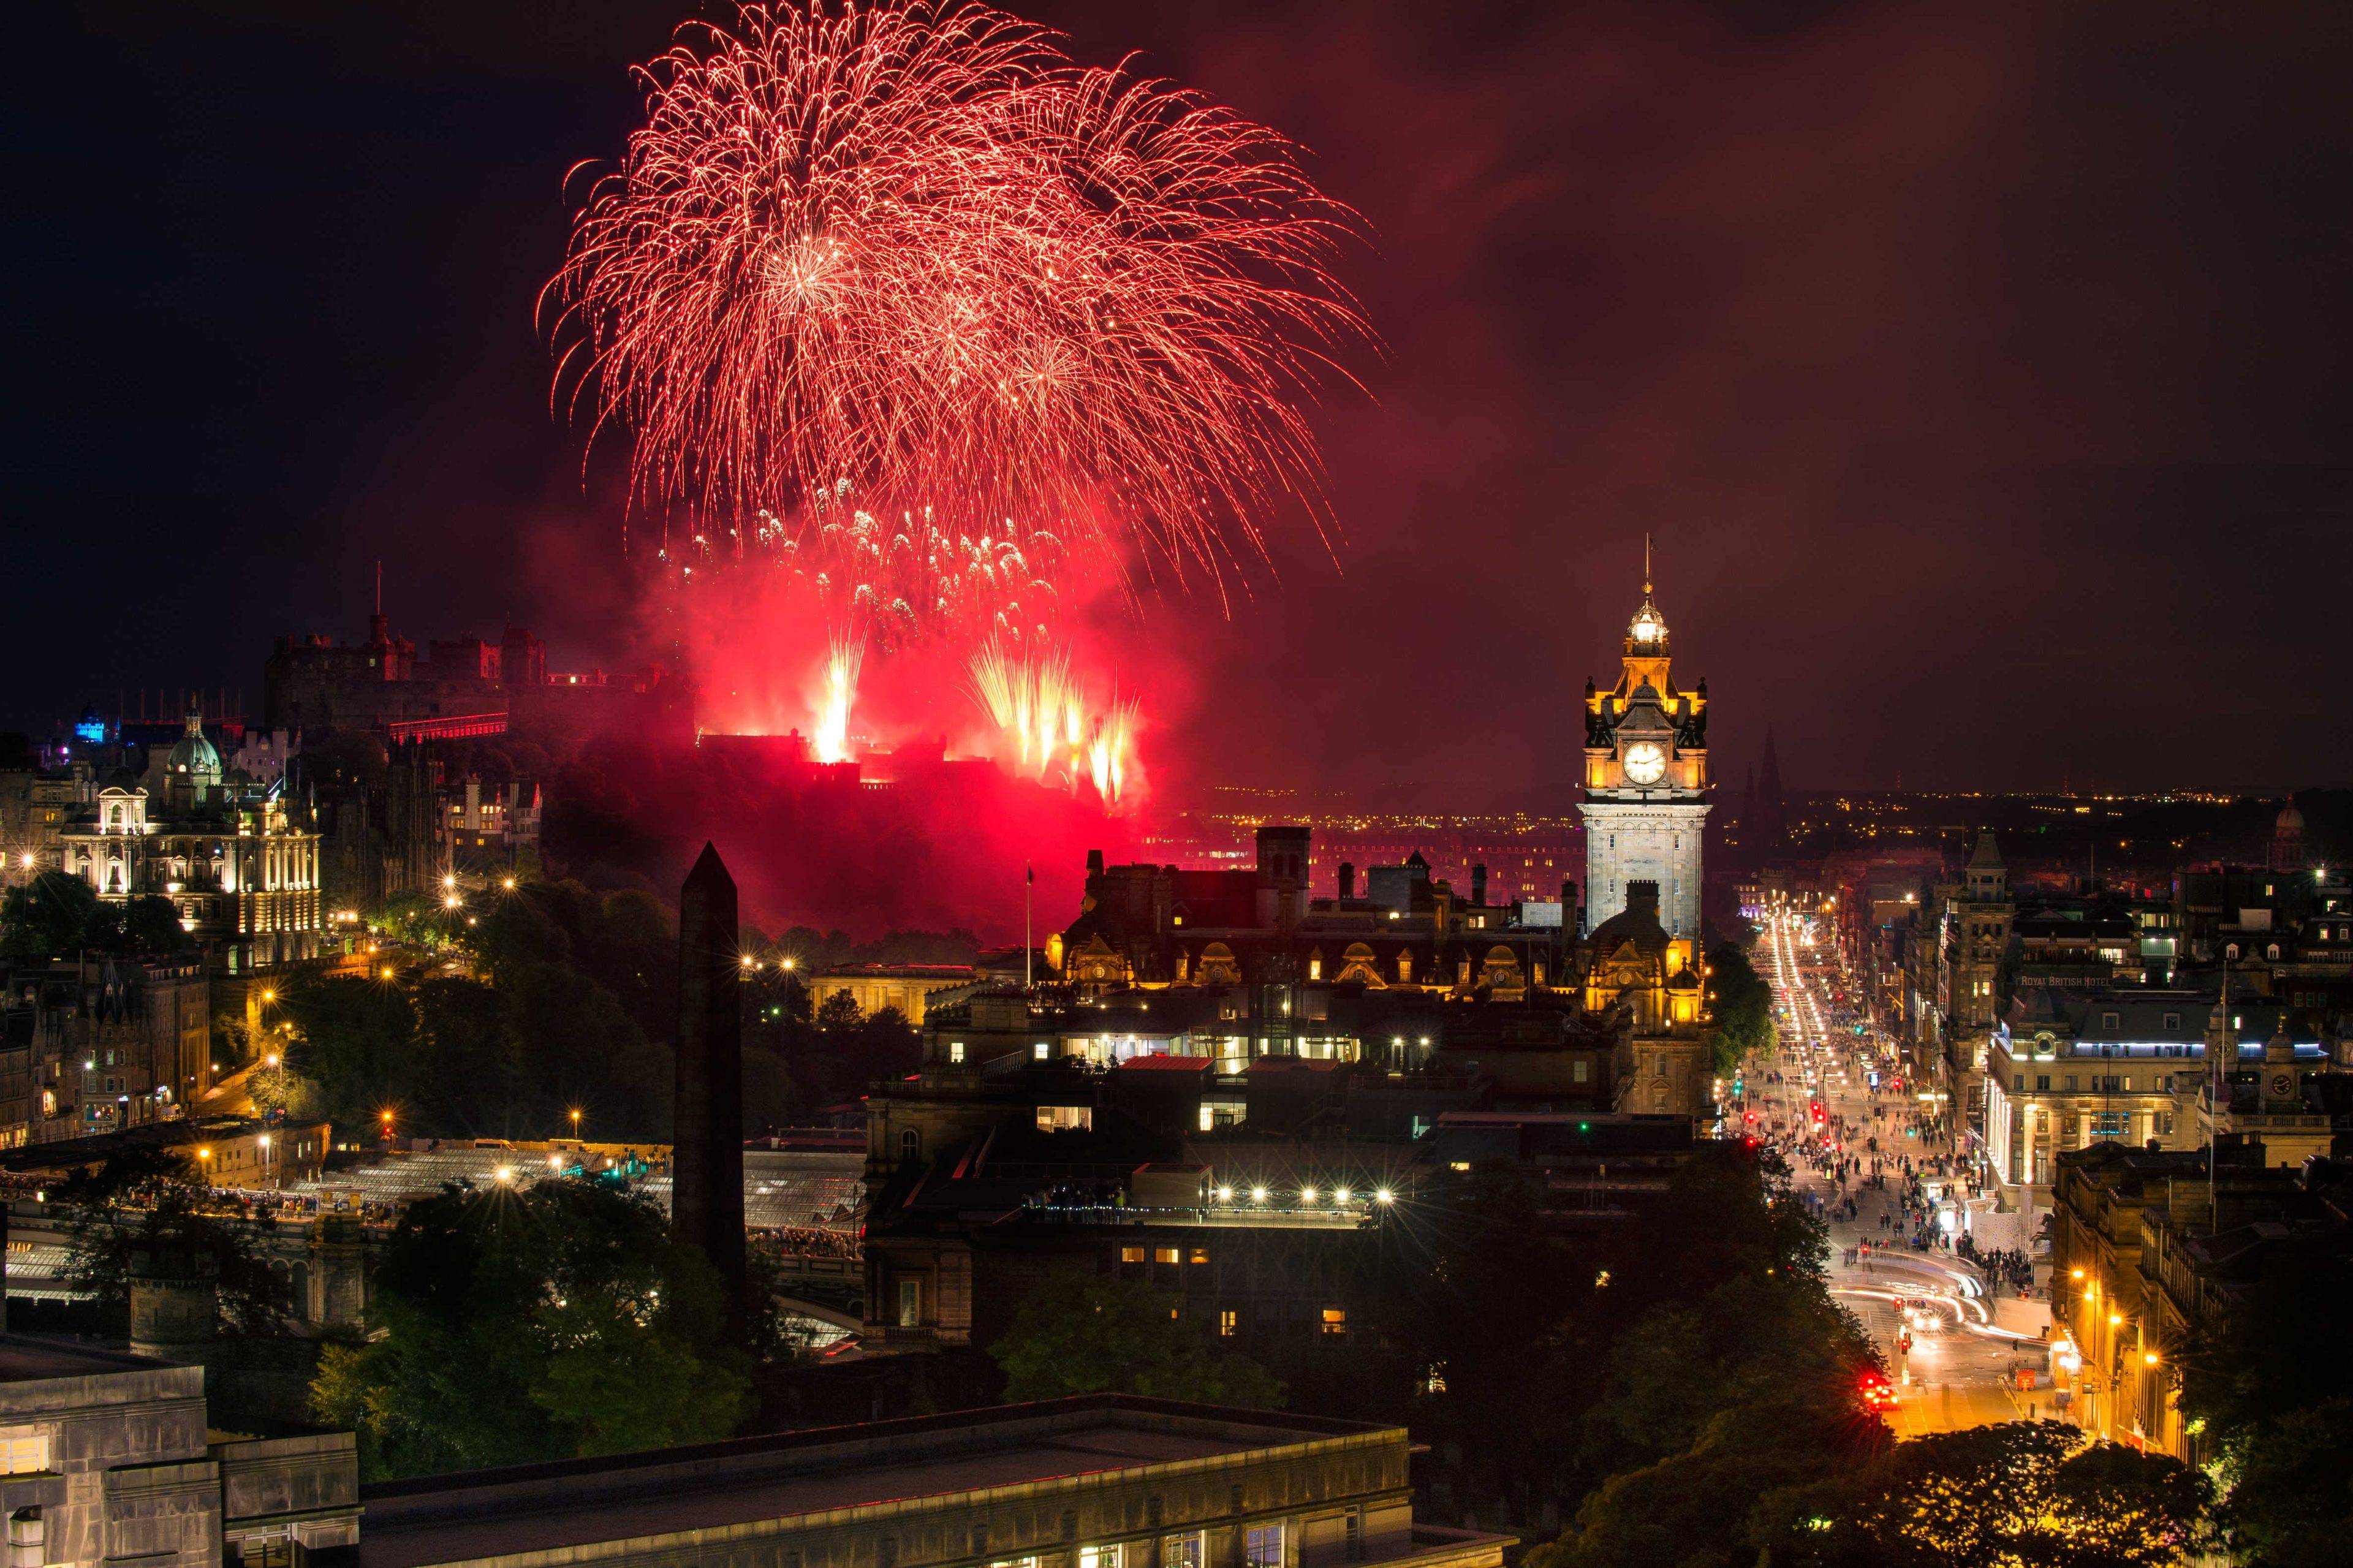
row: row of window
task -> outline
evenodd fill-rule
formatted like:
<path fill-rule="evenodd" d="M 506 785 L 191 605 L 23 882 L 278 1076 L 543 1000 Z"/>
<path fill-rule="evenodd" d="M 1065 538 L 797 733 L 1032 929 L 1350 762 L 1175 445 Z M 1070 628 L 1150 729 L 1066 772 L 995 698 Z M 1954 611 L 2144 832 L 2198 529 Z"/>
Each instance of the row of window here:
<path fill-rule="evenodd" d="M 1286 1527 L 1281 1521 L 1250 1527 L 1245 1530 L 1245 1568 L 1282 1568 L 1286 1558 Z M 1159 1542 L 1159 1568 L 1203 1568 L 1208 1560 L 1205 1532 L 1198 1530 L 1163 1535 Z M 1078 1568 L 1145 1568 L 1141 1561 L 1130 1564 L 1127 1542 L 1081 1546 L 1078 1552 Z M 987 1568 L 1040 1568 L 1041 1558 L 1035 1554 L 990 1561 Z M 1353 1514 L 1348 1519 L 1348 1531 L 1352 1543 L 1361 1529 Z"/>
<path fill-rule="evenodd" d="M 2091 1075 L 2084 1081 L 2084 1092 L 2136 1092 L 2132 1075 Z M 2174 1085 L 2171 1076 L 2152 1076 L 2144 1092 L 2170 1092 Z M 2052 1092 L 2052 1075 L 2042 1074 L 2035 1077 L 2035 1092 Z M 2078 1076 L 2063 1074 L 2061 1092 L 2078 1092 Z M 2025 1074 L 2016 1072 L 2013 1076 L 2013 1092 L 2026 1092 Z"/>

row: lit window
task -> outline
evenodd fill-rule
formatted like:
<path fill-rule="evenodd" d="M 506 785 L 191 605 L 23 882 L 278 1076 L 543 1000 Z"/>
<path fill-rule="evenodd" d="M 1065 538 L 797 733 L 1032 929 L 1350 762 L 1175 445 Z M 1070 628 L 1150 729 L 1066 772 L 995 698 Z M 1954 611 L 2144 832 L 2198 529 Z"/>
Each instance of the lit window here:
<path fill-rule="evenodd" d="M 961 1042 L 951 1042 L 948 1050 L 948 1060 L 952 1063 L 962 1063 L 965 1059 L 965 1045 Z"/>
<path fill-rule="evenodd" d="M 1122 1568 L 1123 1547 L 1115 1543 L 1108 1545 L 1082 1547 L 1079 1555 L 1080 1568 Z"/>
<path fill-rule="evenodd" d="M 1120 1259 L 1123 1264 L 1142 1264 L 1145 1259 L 1145 1248 L 1140 1246 L 1123 1246 L 1120 1250 Z"/>
<path fill-rule="evenodd" d="M 1209 1254 L 1205 1247 L 1195 1247 L 1190 1250 L 1189 1260 L 1192 1265 L 1207 1265 L 1209 1261 Z"/>
<path fill-rule="evenodd" d="M 49 1440 L 46 1434 L 32 1428 L 0 1429 L 0 1473 L 17 1475 L 43 1472 L 49 1468 Z"/>
<path fill-rule="evenodd" d="M 1322 1313 L 1322 1331 L 1326 1334 L 1345 1334 L 1346 1331 L 1346 1316 L 1345 1309 L 1337 1307 L 1326 1307 Z"/>
<path fill-rule="evenodd" d="M 1233 1337 L 1237 1331 L 1238 1322 L 1238 1309 L 1224 1309 L 1219 1312 L 1219 1332 L 1221 1337 Z"/>
<path fill-rule="evenodd" d="M 1250 1526 L 1246 1532 L 1246 1563 L 1249 1568 L 1282 1568 L 1285 1561 L 1284 1526 L 1280 1521 L 1261 1526 Z"/>
<path fill-rule="evenodd" d="M 1180 1258 L 1179 1249 L 1174 1247 L 1154 1248 L 1154 1262 L 1157 1264 L 1175 1265 L 1178 1263 Z"/>
<path fill-rule="evenodd" d="M 900 1280 L 898 1287 L 899 1311 L 898 1316 L 898 1326 L 904 1328 L 919 1328 L 921 1321 L 921 1284 L 917 1279 Z"/>
<path fill-rule="evenodd" d="M 1205 1561 L 1203 1531 L 1194 1531 L 1162 1537 L 1160 1561 L 1161 1568 L 1204 1568 Z"/>

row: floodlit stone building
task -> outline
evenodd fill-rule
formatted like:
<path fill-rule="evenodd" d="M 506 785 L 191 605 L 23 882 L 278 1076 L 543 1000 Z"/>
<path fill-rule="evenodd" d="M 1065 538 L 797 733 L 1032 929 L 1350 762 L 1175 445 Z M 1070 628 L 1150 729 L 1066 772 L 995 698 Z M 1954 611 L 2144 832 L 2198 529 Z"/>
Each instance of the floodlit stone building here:
<path fill-rule="evenodd" d="M 75 808 L 58 836 L 61 869 L 86 881 L 101 900 L 119 903 L 151 896 L 170 900 L 184 928 L 204 943 L 215 967 L 237 973 L 311 957 L 318 952 L 325 930 L 320 898 L 319 837 L 290 820 L 281 787 L 249 790 L 227 785 L 221 758 L 193 711 L 182 736 L 164 759 L 162 800 L 128 773 L 100 781 L 87 803 Z"/>

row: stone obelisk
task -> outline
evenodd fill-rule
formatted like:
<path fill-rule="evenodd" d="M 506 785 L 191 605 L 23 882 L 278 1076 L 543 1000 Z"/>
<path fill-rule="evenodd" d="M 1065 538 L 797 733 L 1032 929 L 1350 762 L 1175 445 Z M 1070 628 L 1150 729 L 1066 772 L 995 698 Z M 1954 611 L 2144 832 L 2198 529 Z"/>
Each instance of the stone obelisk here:
<path fill-rule="evenodd" d="M 737 888 L 714 847 L 707 843 L 681 890 L 680 1008 L 676 1055 L 672 1170 L 674 1223 L 681 1238 L 702 1249 L 719 1273 L 728 1291 L 731 1322 L 739 1334 L 748 1321 L 741 1125 L 742 1072 Z"/>

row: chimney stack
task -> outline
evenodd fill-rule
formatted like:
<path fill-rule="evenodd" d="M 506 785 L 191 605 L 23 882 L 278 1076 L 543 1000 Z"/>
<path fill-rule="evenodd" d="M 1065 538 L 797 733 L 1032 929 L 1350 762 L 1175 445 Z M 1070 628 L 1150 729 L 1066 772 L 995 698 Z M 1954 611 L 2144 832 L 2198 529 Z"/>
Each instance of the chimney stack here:
<path fill-rule="evenodd" d="M 1471 871 L 1472 904 L 1475 907 L 1484 907 L 1487 902 L 1488 868 L 1482 863 L 1473 865 Z"/>
<path fill-rule="evenodd" d="M 1337 867 L 1338 896 L 1342 900 L 1353 900 L 1356 895 L 1356 868 L 1351 862 L 1341 862 Z"/>

